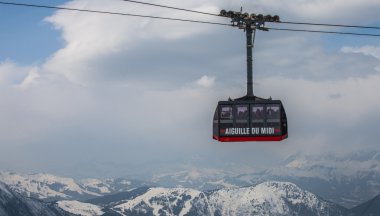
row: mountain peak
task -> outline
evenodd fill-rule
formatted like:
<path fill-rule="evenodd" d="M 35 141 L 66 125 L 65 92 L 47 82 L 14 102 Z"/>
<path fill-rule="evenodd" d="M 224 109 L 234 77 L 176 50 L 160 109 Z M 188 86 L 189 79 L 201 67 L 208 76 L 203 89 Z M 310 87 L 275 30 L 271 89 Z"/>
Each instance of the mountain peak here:
<path fill-rule="evenodd" d="M 344 215 L 345 209 L 321 199 L 309 192 L 303 190 L 294 184 L 289 182 L 269 181 L 254 186 L 239 188 L 227 188 L 205 192 L 192 189 L 180 188 L 151 188 L 144 193 L 132 199 L 121 201 L 111 209 L 123 215 L 134 215 L 138 214 L 151 215 L 216 215 L 308 215 L 326 215 L 330 214 L 339 215 Z"/>

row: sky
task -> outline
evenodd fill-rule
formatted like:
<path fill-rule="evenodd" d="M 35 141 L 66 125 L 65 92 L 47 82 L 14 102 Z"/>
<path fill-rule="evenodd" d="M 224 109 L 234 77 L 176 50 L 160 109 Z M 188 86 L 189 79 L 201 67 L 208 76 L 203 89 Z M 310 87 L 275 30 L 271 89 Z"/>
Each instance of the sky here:
<path fill-rule="evenodd" d="M 135 176 L 183 167 L 229 170 L 243 167 L 259 169 L 277 165 L 288 155 L 300 153 L 313 154 L 379 150 L 380 130 L 379 123 L 380 111 L 380 41 L 378 37 L 366 37 L 275 31 L 257 32 L 254 51 L 254 92 L 257 96 L 282 100 L 288 116 L 289 138 L 281 142 L 219 143 L 212 139 L 212 118 L 218 101 L 242 96 L 246 93 L 245 36 L 242 30 L 226 26 L 156 20 L 144 18 L 0 5 L 0 169 L 31 173 L 45 172 L 74 177 L 108 177 Z M 305 0 L 263 1 L 199 0 L 187 1 L 159 0 L 149 2 L 214 13 L 218 13 L 221 9 L 247 11 L 251 13 L 278 14 L 283 21 L 290 21 L 380 26 L 380 2 L 372 0 L 356 1 L 352 0 L 316 1 Z M 118 0 L 48 0 L 34 0 L 27 3 L 62 6 L 76 8 L 200 20 L 229 23 L 229 19 L 129 3 Z M 309 29 L 348 31 L 358 31 L 350 29 L 302 26 Z M 272 27 L 302 27 L 281 24 Z M 380 33 L 373 30 L 359 31 L 368 33 Z"/>

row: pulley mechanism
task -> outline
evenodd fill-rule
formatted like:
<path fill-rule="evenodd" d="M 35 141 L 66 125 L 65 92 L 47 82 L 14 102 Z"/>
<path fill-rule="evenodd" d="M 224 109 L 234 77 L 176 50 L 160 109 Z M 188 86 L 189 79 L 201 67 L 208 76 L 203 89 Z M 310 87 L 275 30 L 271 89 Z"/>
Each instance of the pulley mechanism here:
<path fill-rule="evenodd" d="M 232 11 L 221 10 L 220 16 L 225 17 L 231 18 L 232 26 L 239 27 L 237 28 L 242 29 L 246 32 L 247 56 L 247 93 L 246 97 L 250 98 L 254 98 L 253 89 L 253 80 L 252 57 L 252 52 L 254 44 L 256 29 L 266 31 L 269 29 L 265 28 L 265 22 L 280 22 L 280 17 L 277 15 L 271 16 L 273 15 L 267 15 L 259 14 L 251 13 L 253 14 Z"/>

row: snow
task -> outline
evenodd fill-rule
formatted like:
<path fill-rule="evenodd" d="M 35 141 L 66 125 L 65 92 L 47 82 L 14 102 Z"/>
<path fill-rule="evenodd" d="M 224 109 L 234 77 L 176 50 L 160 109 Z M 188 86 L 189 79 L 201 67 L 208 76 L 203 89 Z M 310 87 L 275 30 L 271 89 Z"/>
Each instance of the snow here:
<path fill-rule="evenodd" d="M 104 182 L 98 179 L 94 179 L 93 178 L 89 179 L 84 179 L 80 181 L 81 185 L 87 188 L 90 188 L 95 189 L 99 191 L 99 193 L 104 194 L 111 193 L 111 191 L 109 189 L 110 186 L 105 184 Z"/>
<path fill-rule="evenodd" d="M 69 201 L 65 200 L 67 201 L 61 201 L 57 202 L 58 206 L 62 209 L 70 213 L 83 216 L 96 216 L 104 214 L 104 213 L 99 206 L 87 203 L 85 203 L 77 201 Z"/>
<path fill-rule="evenodd" d="M 286 167 L 291 168 L 301 168 L 306 166 L 307 165 L 307 161 L 304 159 L 298 159 L 294 160 L 287 164 Z"/>
<path fill-rule="evenodd" d="M 256 186 L 243 188 L 231 189 L 222 189 L 212 194 L 209 198 L 209 202 L 213 209 L 219 209 L 222 215 L 286 215 L 290 214 L 290 210 L 288 206 L 289 201 L 292 205 L 302 204 L 310 208 L 322 210 L 327 206 L 318 199 L 315 195 L 301 189 L 292 183 L 284 182 L 266 182 Z"/>
<path fill-rule="evenodd" d="M 278 176 L 289 176 L 308 177 L 312 177 L 326 180 L 327 181 L 336 180 L 340 181 L 349 178 L 359 178 L 369 173 L 373 173 L 378 176 L 380 176 L 380 163 L 379 156 L 380 152 L 374 152 L 370 154 L 365 152 L 361 153 L 360 152 L 355 155 L 349 155 L 338 157 L 339 156 L 323 155 L 307 155 L 288 157 L 293 159 L 287 162 L 287 165 L 271 169 L 271 173 Z"/>
<path fill-rule="evenodd" d="M 191 167 L 190 169 L 186 169 L 181 171 L 169 173 L 162 173 L 154 175 L 151 181 L 154 182 L 158 182 L 162 179 L 166 179 L 167 178 L 176 180 L 180 182 L 190 182 L 196 180 L 205 182 L 204 181 L 205 179 L 209 179 L 210 178 L 215 179 L 219 179 L 230 174 L 236 174 L 234 173 L 229 173 L 221 170 L 209 168 L 203 168 Z"/>
<path fill-rule="evenodd" d="M 42 183 L 48 184 L 52 185 L 51 184 L 59 183 L 65 186 L 59 191 L 61 192 L 65 191 L 65 190 L 78 192 L 79 194 L 83 194 L 83 190 L 82 189 L 73 179 L 69 178 L 65 178 L 56 176 L 49 174 L 38 174 L 34 175 L 31 175 L 30 178 Z"/>
<path fill-rule="evenodd" d="M 129 211 L 142 212 L 151 209 L 154 215 L 158 215 L 161 212 L 165 212 L 166 215 L 173 215 L 172 209 L 178 208 L 180 201 L 184 202 L 178 215 L 186 215 L 192 208 L 196 202 L 205 207 L 203 214 L 207 214 L 214 215 L 218 210 L 221 215 L 286 215 L 291 214 L 292 209 L 289 209 L 289 204 L 296 206 L 301 205 L 322 213 L 327 208 L 329 204 L 318 199 L 318 197 L 311 193 L 303 190 L 291 183 L 285 182 L 266 182 L 256 186 L 240 188 L 227 188 L 215 191 L 208 196 L 202 196 L 203 192 L 196 190 L 180 188 L 152 188 L 145 193 L 132 200 L 128 200 L 112 208 L 121 214 Z M 186 196 L 190 196 L 190 199 L 182 199 Z"/>
<path fill-rule="evenodd" d="M 130 185 L 132 184 L 131 181 L 126 180 L 123 180 L 119 182 L 121 183 L 119 184 Z"/>
<path fill-rule="evenodd" d="M 185 202 L 184 206 L 179 215 L 180 216 L 185 216 L 190 211 L 192 207 L 192 203 L 190 202 Z"/>
<path fill-rule="evenodd" d="M 218 191 L 209 198 L 209 202 L 213 207 L 215 209 L 219 209 L 222 215 L 251 215 L 255 213 L 260 215 L 264 213 L 267 213 L 265 209 L 260 209 L 259 205 L 260 206 L 267 202 L 270 206 L 271 212 L 273 214 L 285 214 L 288 210 L 281 199 L 276 194 L 272 194 L 266 190 L 268 188 L 257 187 L 259 188 L 241 188 L 233 190 L 229 189 L 223 189 Z"/>
<path fill-rule="evenodd" d="M 32 193 L 38 194 L 38 198 L 42 199 L 50 197 L 58 197 L 67 198 L 68 196 L 58 191 L 55 191 L 51 189 L 45 185 L 41 184 L 41 173 L 37 176 L 32 175 L 30 176 L 26 176 L 18 174 L 7 172 L 1 172 L 0 175 L 2 181 L 19 192 L 25 192 L 29 197 L 31 192 Z M 48 174 L 46 179 L 48 180 L 49 179 L 49 175 Z"/>
<path fill-rule="evenodd" d="M 76 183 L 72 178 L 68 178 L 60 177 L 49 174 L 37 174 L 27 175 L 19 174 L 11 172 L 0 172 L 0 180 L 2 181 L 13 189 L 20 193 L 24 193 L 28 196 L 35 195 L 38 199 L 55 198 L 57 197 L 65 199 L 72 198 L 64 192 L 75 192 L 79 194 L 87 194 L 95 196 L 100 196 L 100 194 L 89 191 L 86 190 Z"/>
<path fill-rule="evenodd" d="M 154 215 L 159 215 L 159 210 L 164 211 L 168 215 L 173 215 L 172 206 L 176 205 L 178 201 L 183 200 L 183 196 L 190 196 L 191 198 L 185 201 L 184 206 L 181 211 L 179 215 L 186 215 L 190 210 L 192 206 L 192 200 L 202 192 L 195 190 L 191 189 L 175 188 L 171 189 L 163 188 L 151 188 L 144 194 L 137 197 L 132 200 L 129 200 L 121 204 L 114 207 L 113 209 L 118 212 L 122 214 L 127 210 L 131 210 L 143 203 L 152 209 Z M 166 205 L 169 209 L 164 208 Z M 153 197 L 158 199 L 152 199 Z"/>
<path fill-rule="evenodd" d="M 206 193 L 197 190 L 185 188 L 151 188 L 145 193 L 130 200 L 126 200 L 119 202 L 110 208 L 122 215 L 130 212 L 137 213 L 149 213 L 150 210 L 155 215 L 178 215 L 183 216 L 191 212 L 195 207 L 196 214 L 205 215 L 213 215 L 217 214 L 226 215 L 290 215 L 298 205 L 323 214 L 330 204 L 320 199 L 312 193 L 301 189 L 292 183 L 271 181 L 262 183 L 255 186 L 239 188 L 226 188 Z M 58 207 L 68 212 L 78 215 L 103 215 L 102 207 L 84 202 L 66 200 L 57 202 Z M 76 185 L 69 185 L 73 182 L 69 179 L 62 180 L 50 175 L 41 174 L 33 179 L 38 179 L 42 182 L 65 182 L 68 188 L 74 189 Z M 94 188 L 103 186 L 103 182 L 96 179 L 86 179 L 80 182 L 83 185 Z M 18 175 L 11 173 L 12 179 L 23 179 Z M 7 191 L 5 186 L 0 183 L 0 190 Z M 223 181 L 215 181 L 216 184 L 223 184 Z M 22 182 L 18 184 L 22 185 Z"/>

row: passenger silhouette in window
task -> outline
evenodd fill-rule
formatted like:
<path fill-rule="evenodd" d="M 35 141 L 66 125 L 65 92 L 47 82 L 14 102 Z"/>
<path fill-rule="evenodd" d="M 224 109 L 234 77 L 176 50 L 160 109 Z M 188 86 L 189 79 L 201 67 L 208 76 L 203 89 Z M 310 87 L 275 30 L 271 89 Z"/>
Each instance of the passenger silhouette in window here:
<path fill-rule="evenodd" d="M 237 119 L 247 119 L 248 117 L 248 107 L 246 106 L 238 106 L 237 109 Z"/>
<path fill-rule="evenodd" d="M 263 107 L 261 106 L 256 106 L 251 110 L 253 111 L 252 115 L 253 113 L 253 118 L 256 119 L 262 119 L 263 117 Z"/>

